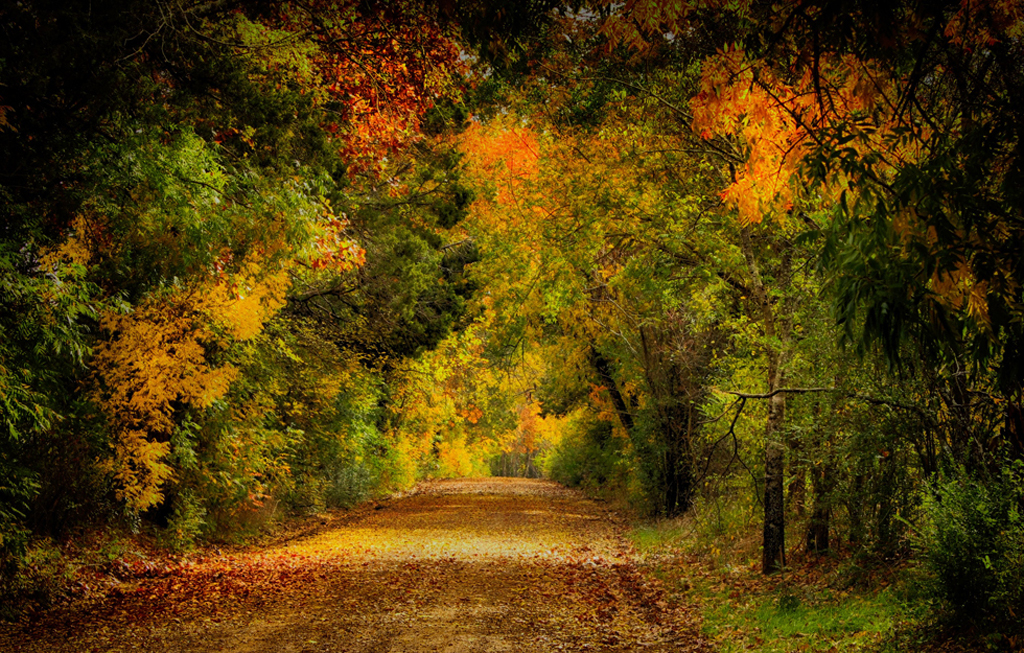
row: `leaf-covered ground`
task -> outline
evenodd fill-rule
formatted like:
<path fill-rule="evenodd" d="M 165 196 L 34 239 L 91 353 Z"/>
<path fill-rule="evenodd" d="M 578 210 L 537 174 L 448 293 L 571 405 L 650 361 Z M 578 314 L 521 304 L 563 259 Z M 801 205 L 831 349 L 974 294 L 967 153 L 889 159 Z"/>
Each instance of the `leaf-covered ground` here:
<path fill-rule="evenodd" d="M 710 651 L 688 606 L 677 603 L 637 567 L 634 550 L 623 540 L 616 514 L 552 482 L 515 479 L 488 479 L 436 482 L 419 486 L 415 492 L 330 523 L 313 533 L 267 548 L 199 557 L 169 565 L 125 565 L 122 584 L 99 601 L 40 615 L 29 623 L 0 626 L 0 651 L 111 651 L 350 652 L 649 651 Z"/>

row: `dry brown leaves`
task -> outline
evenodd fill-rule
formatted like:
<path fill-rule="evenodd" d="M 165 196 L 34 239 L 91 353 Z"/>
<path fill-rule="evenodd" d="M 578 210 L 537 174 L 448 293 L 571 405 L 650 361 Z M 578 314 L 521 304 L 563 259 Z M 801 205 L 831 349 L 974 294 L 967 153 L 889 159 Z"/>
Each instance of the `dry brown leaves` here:
<path fill-rule="evenodd" d="M 203 555 L 186 562 L 124 569 L 122 587 L 97 604 L 50 612 L 32 622 L 0 629 L 0 651 L 341 651 L 364 652 L 405 651 L 709 651 L 689 608 L 666 596 L 661 586 L 638 568 L 634 552 L 621 537 L 619 517 L 597 504 L 551 482 L 516 479 L 487 479 L 425 483 L 409 494 L 379 504 L 310 535 L 268 547 L 222 555 Z"/>

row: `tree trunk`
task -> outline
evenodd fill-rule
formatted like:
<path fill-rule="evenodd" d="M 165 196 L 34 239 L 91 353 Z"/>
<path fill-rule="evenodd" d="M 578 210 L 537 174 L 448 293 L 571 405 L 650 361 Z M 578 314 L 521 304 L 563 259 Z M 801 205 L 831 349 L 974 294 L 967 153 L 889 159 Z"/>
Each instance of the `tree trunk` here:
<path fill-rule="evenodd" d="M 778 431 L 784 419 L 785 394 L 777 394 L 769 399 L 769 413 L 766 436 L 764 516 L 762 572 L 768 575 L 781 570 L 785 564 L 784 478 L 784 445 L 778 439 L 779 435 Z"/>
<path fill-rule="evenodd" d="M 833 483 L 834 468 L 829 462 L 819 469 L 815 469 L 812 475 L 813 507 L 807 532 L 806 543 L 806 550 L 810 553 L 824 553 L 830 550 L 830 528 L 831 506 L 830 496 Z"/>
<path fill-rule="evenodd" d="M 610 362 L 591 345 L 591 360 L 596 370 L 606 386 L 622 425 L 628 434 L 633 428 L 632 412 L 625 396 L 619 391 L 613 375 Z"/>
<path fill-rule="evenodd" d="M 756 317 L 761 321 L 767 348 L 767 390 L 769 394 L 784 387 L 786 359 L 791 337 L 792 300 L 791 293 L 791 253 L 789 244 L 779 244 L 779 263 L 774 271 L 772 289 L 774 293 L 782 292 L 784 298 L 781 306 L 776 306 L 762 276 L 749 225 L 741 231 L 741 245 L 751 279 L 751 299 Z M 766 430 L 763 547 L 762 572 L 767 575 L 779 571 L 785 566 L 785 494 L 784 490 L 785 444 L 782 440 L 786 403 L 785 393 L 778 393 L 769 398 Z"/>
<path fill-rule="evenodd" d="M 896 483 L 896 475 L 892 455 L 881 457 L 878 468 L 878 502 L 874 528 L 876 552 L 887 558 L 894 554 L 898 546 L 899 523 L 896 519 L 896 504 L 894 495 L 897 490 Z"/>
<path fill-rule="evenodd" d="M 693 500 L 693 463 L 691 445 L 693 424 L 692 419 L 696 406 L 687 403 L 670 412 L 667 440 L 665 467 L 665 494 L 664 509 L 666 516 L 675 516 L 688 512 Z M 679 413 L 686 411 L 685 417 Z"/>
<path fill-rule="evenodd" d="M 676 508 L 678 501 L 677 464 L 676 456 L 670 444 L 666 452 L 665 459 L 665 494 L 664 507 L 666 516 L 670 517 L 676 515 Z"/>
<path fill-rule="evenodd" d="M 700 425 L 698 406 L 705 392 L 701 379 L 710 358 L 707 342 L 685 328 L 685 321 L 677 315 L 670 314 L 659 328 L 640 327 L 644 371 L 649 393 L 656 407 L 662 449 L 661 462 L 661 496 L 663 513 L 668 517 L 685 513 L 692 505 L 694 489 L 694 467 L 692 444 Z"/>

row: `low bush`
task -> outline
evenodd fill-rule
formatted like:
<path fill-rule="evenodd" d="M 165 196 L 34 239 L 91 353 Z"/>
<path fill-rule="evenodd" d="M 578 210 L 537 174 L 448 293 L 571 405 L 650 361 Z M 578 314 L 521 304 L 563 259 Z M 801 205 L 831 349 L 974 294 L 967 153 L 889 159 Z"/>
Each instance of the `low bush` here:
<path fill-rule="evenodd" d="M 615 491 L 611 488 L 622 485 L 621 473 L 623 443 L 612 434 L 611 424 L 605 421 L 597 421 L 584 425 L 565 436 L 545 461 L 547 475 L 554 480 L 572 487 L 578 487 L 591 491 Z"/>
<path fill-rule="evenodd" d="M 983 483 L 961 472 L 934 485 L 924 502 L 928 518 L 919 539 L 925 565 L 934 577 L 936 593 L 944 602 L 949 615 L 958 621 L 985 623 L 988 630 L 997 629 L 1007 632 L 1022 630 L 1018 612 L 1024 603 L 1024 520 L 1021 515 L 1024 504 L 1024 466 L 1018 461 L 992 483 Z"/>

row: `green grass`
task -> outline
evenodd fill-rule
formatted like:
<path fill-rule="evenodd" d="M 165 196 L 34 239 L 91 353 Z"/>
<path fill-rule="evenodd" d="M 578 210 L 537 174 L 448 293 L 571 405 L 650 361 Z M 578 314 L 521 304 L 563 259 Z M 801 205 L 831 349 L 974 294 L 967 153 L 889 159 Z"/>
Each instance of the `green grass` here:
<path fill-rule="evenodd" d="M 899 624 L 913 618 L 915 603 L 899 583 L 893 584 L 895 572 L 885 568 L 864 567 L 847 557 L 799 557 L 785 573 L 765 578 L 759 571 L 758 533 L 746 523 L 724 528 L 707 528 L 715 525 L 675 519 L 634 526 L 630 535 L 635 548 L 646 558 L 649 571 L 661 579 L 670 594 L 676 594 L 680 600 L 696 604 L 702 615 L 705 634 L 714 639 L 721 653 L 755 650 L 769 653 L 816 652 L 836 653 L 877 650 Z"/>
<path fill-rule="evenodd" d="M 636 549 L 642 553 L 669 551 L 676 549 L 681 545 L 688 533 L 681 522 L 671 521 L 665 521 L 655 525 L 647 524 L 636 526 L 629 533 L 630 539 Z"/>
<path fill-rule="evenodd" d="M 691 595 L 702 607 L 705 632 L 715 638 L 723 652 L 753 649 L 770 652 L 809 651 L 858 651 L 877 641 L 880 636 L 890 631 L 902 612 L 902 605 L 886 591 L 875 594 L 855 594 L 815 588 L 797 588 L 781 585 L 774 588 L 753 586 L 743 591 L 698 584 Z"/>

